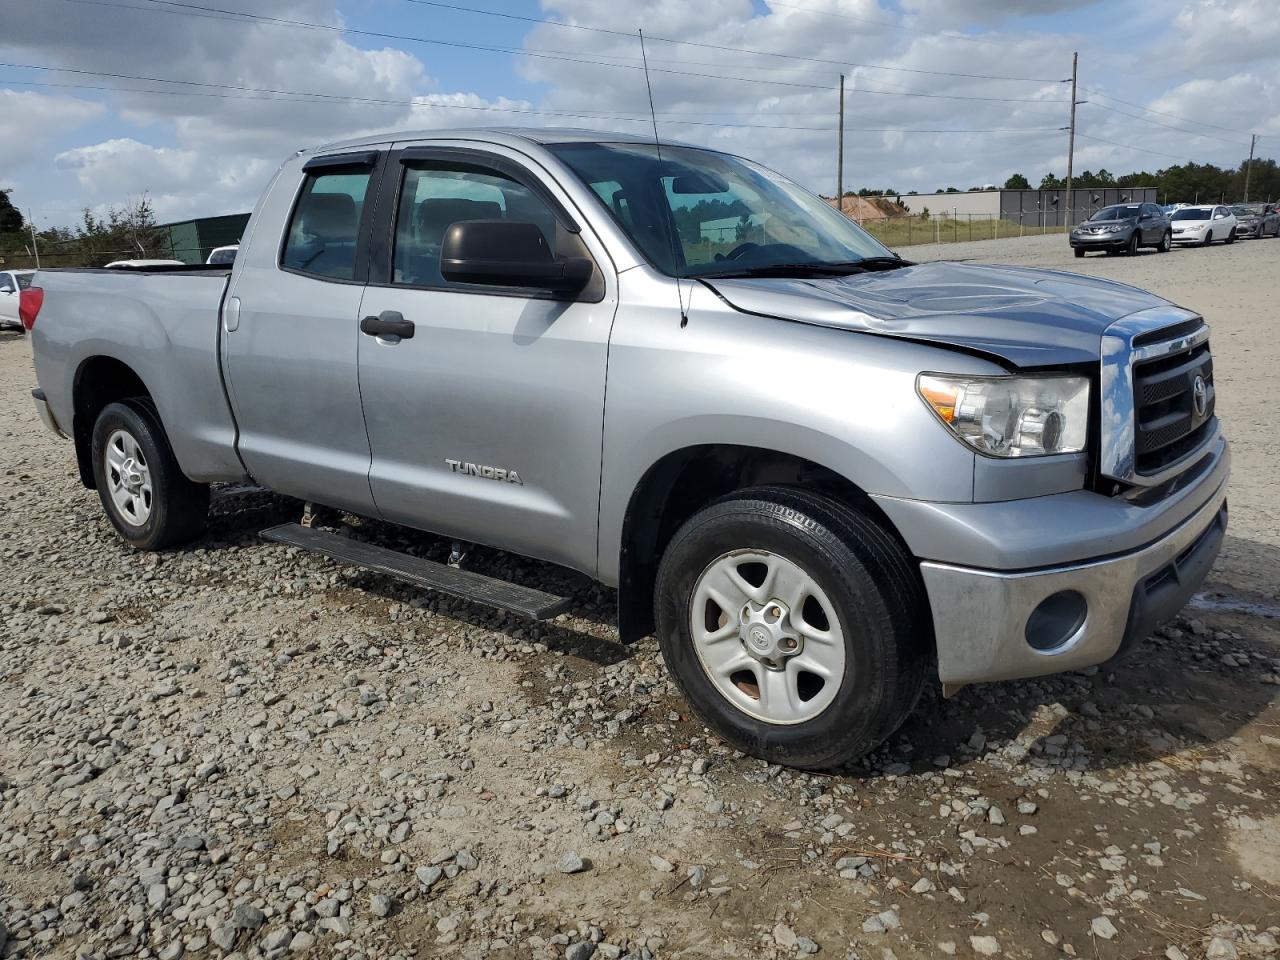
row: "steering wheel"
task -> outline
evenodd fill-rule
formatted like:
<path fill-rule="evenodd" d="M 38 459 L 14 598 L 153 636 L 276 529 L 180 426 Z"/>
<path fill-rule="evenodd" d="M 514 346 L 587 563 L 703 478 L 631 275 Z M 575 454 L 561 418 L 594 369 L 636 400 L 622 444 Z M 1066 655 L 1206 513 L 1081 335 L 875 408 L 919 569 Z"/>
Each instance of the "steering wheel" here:
<path fill-rule="evenodd" d="M 737 260 L 744 254 L 756 248 L 760 245 L 754 242 L 745 242 L 740 244 L 718 259 L 729 260 Z"/>

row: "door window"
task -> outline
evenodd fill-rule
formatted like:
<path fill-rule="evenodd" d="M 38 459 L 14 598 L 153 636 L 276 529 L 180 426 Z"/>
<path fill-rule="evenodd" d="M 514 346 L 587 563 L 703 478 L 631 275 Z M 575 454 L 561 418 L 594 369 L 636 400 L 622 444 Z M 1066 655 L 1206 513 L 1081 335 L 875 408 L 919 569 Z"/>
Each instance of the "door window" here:
<path fill-rule="evenodd" d="M 370 178 L 369 171 L 348 171 L 319 172 L 308 176 L 294 211 L 281 262 L 283 268 L 327 279 L 349 281 L 354 280 L 359 226 Z"/>
<path fill-rule="evenodd" d="M 9 294 L 15 292 L 12 282 L 8 276 L 0 276 L 0 293 Z"/>
<path fill-rule="evenodd" d="M 560 228 L 555 214 L 547 204 L 526 186 L 496 170 L 459 161 L 417 161 L 406 167 L 398 205 L 394 247 L 393 283 L 417 286 L 476 289 L 474 285 L 446 281 L 440 271 L 440 253 L 445 233 L 452 224 L 471 220 L 502 219 L 535 224 L 556 254 L 586 255 L 578 239 Z"/>

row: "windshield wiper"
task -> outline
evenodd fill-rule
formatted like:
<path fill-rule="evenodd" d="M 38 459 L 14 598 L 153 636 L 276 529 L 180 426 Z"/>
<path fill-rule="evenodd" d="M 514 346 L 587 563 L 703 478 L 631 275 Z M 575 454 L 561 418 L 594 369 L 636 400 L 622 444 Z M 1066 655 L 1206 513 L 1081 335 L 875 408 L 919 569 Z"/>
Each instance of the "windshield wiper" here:
<path fill-rule="evenodd" d="M 844 276 L 858 273 L 884 271 L 914 265 L 911 261 L 894 256 L 881 256 L 841 262 L 823 262 L 819 261 L 791 263 L 763 264 L 715 272 L 697 274 L 700 279 L 768 277 Z"/>

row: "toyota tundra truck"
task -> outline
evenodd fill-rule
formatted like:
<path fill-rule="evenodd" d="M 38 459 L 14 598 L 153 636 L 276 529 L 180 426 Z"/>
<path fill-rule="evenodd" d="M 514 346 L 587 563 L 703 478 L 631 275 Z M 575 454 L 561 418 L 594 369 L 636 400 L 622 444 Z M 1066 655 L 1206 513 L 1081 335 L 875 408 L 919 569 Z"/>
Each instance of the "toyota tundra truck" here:
<path fill-rule="evenodd" d="M 566 600 L 459 565 L 428 562 L 316 522 L 314 506 L 559 564 L 616 589 L 620 640 L 655 634 L 671 674 L 698 713 L 727 742 L 760 758 L 804 768 L 832 769 L 863 755 L 903 723 L 933 670 L 947 695 L 965 685 L 1081 669 L 1116 657 L 1176 613 L 1206 577 L 1224 539 L 1229 453 L 1217 419 L 1208 326 L 1200 315 L 1130 286 L 1053 271 L 901 259 L 819 198 L 762 165 L 722 152 L 599 132 L 482 130 L 383 135 L 301 151 L 282 165 L 259 200 L 233 266 L 39 271 L 24 319 L 32 334 L 40 418 L 73 442 L 81 482 L 96 492 L 119 537 L 140 550 L 170 549 L 202 535 L 212 484 L 251 482 L 308 505 L 305 517 L 264 531 L 266 538 L 535 619 L 556 616 Z"/>

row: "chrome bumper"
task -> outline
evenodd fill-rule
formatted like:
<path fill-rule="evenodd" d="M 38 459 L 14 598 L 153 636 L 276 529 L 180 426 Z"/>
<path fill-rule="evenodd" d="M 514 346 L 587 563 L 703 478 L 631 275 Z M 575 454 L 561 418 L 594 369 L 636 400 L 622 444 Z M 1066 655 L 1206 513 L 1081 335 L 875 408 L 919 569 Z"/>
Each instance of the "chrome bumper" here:
<path fill-rule="evenodd" d="M 999 572 L 926 561 L 920 564 L 932 611 L 938 654 L 940 680 L 949 687 L 979 682 L 1027 678 L 1101 664 L 1176 614 L 1203 581 L 1217 555 L 1225 531 L 1227 486 L 1225 477 L 1210 498 L 1186 520 L 1158 540 L 1131 552 L 1105 559 L 1024 572 Z M 1028 639 L 1032 615 L 1045 600 L 1070 591 L 1084 598 L 1083 618 L 1058 618 L 1063 631 L 1060 641 L 1038 650 Z"/>
<path fill-rule="evenodd" d="M 59 426 L 51 410 L 44 393 L 42 389 L 34 389 L 32 395 L 37 413 L 41 421 L 47 429 L 62 439 L 68 439 L 68 436 Z"/>

